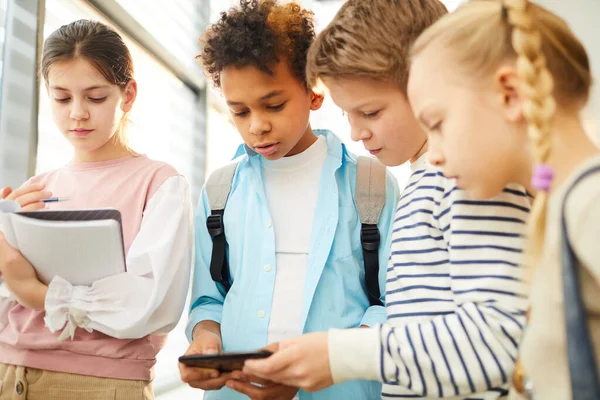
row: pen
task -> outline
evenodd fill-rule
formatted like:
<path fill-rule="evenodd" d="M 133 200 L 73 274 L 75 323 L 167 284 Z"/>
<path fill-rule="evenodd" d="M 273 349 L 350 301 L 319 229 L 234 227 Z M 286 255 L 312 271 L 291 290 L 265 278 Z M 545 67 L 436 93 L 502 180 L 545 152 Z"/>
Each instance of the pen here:
<path fill-rule="evenodd" d="M 47 203 L 57 202 L 62 201 L 68 201 L 68 198 L 64 197 L 50 197 L 52 198 L 47 198 L 42 200 L 42 202 Z"/>

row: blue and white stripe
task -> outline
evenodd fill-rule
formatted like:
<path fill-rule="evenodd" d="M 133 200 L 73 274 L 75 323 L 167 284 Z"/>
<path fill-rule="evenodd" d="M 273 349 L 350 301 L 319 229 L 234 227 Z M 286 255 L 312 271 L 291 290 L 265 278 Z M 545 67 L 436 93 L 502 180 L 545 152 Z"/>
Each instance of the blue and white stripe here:
<path fill-rule="evenodd" d="M 488 201 L 476 201 L 469 199 L 464 191 L 457 188 L 454 181 L 444 178 L 441 171 L 420 160 L 413 165 L 413 173 L 400 200 L 395 218 L 386 288 L 388 323 L 381 327 L 381 378 L 385 383 L 382 396 L 386 399 L 415 398 L 497 399 L 506 395 L 525 321 L 526 289 L 522 279 L 523 271 L 520 265 L 524 244 L 524 233 L 531 200 L 525 191 L 516 186 L 507 188 L 500 196 Z"/>

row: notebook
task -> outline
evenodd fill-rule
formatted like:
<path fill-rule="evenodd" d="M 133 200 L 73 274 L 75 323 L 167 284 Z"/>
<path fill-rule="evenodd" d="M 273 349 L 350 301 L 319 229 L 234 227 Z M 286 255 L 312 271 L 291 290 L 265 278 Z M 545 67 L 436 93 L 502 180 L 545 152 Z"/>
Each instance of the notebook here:
<path fill-rule="evenodd" d="M 0 229 L 4 234 L 9 244 L 19 250 L 34 267 L 40 280 L 47 285 L 55 276 L 59 276 L 74 285 L 90 285 L 97 280 L 126 271 L 125 256 L 120 212 L 116 209 L 48 210 L 29 212 L 19 212 L 19 204 L 13 201 L 0 200 Z"/>

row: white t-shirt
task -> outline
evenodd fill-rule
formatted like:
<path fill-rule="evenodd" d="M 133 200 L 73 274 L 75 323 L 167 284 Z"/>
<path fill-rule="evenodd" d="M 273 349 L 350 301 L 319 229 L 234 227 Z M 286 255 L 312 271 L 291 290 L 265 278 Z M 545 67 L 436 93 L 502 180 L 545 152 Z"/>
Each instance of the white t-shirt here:
<path fill-rule="evenodd" d="M 317 141 L 302 153 L 274 161 L 263 160 L 265 188 L 275 235 L 276 258 L 274 291 L 268 331 L 268 342 L 273 343 L 301 335 L 303 328 L 301 324 L 304 299 L 304 288 L 312 228 L 321 176 L 322 168 L 327 155 L 327 143 L 324 137 L 319 136 Z"/>

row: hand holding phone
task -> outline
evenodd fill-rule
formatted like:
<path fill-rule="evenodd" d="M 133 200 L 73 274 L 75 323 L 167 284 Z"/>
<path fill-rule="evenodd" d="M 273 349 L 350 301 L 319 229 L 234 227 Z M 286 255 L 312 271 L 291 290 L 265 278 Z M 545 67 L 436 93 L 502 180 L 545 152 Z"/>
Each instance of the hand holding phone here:
<path fill-rule="evenodd" d="M 194 333 L 194 339 L 185 355 L 212 355 L 222 353 L 222 345 L 220 333 L 220 325 L 213 321 L 202 321 L 195 326 Z M 186 383 L 191 387 L 206 390 L 218 390 L 222 388 L 230 377 L 228 373 L 222 374 L 218 369 L 210 369 L 191 367 L 180 362 L 179 367 L 182 381 Z"/>

